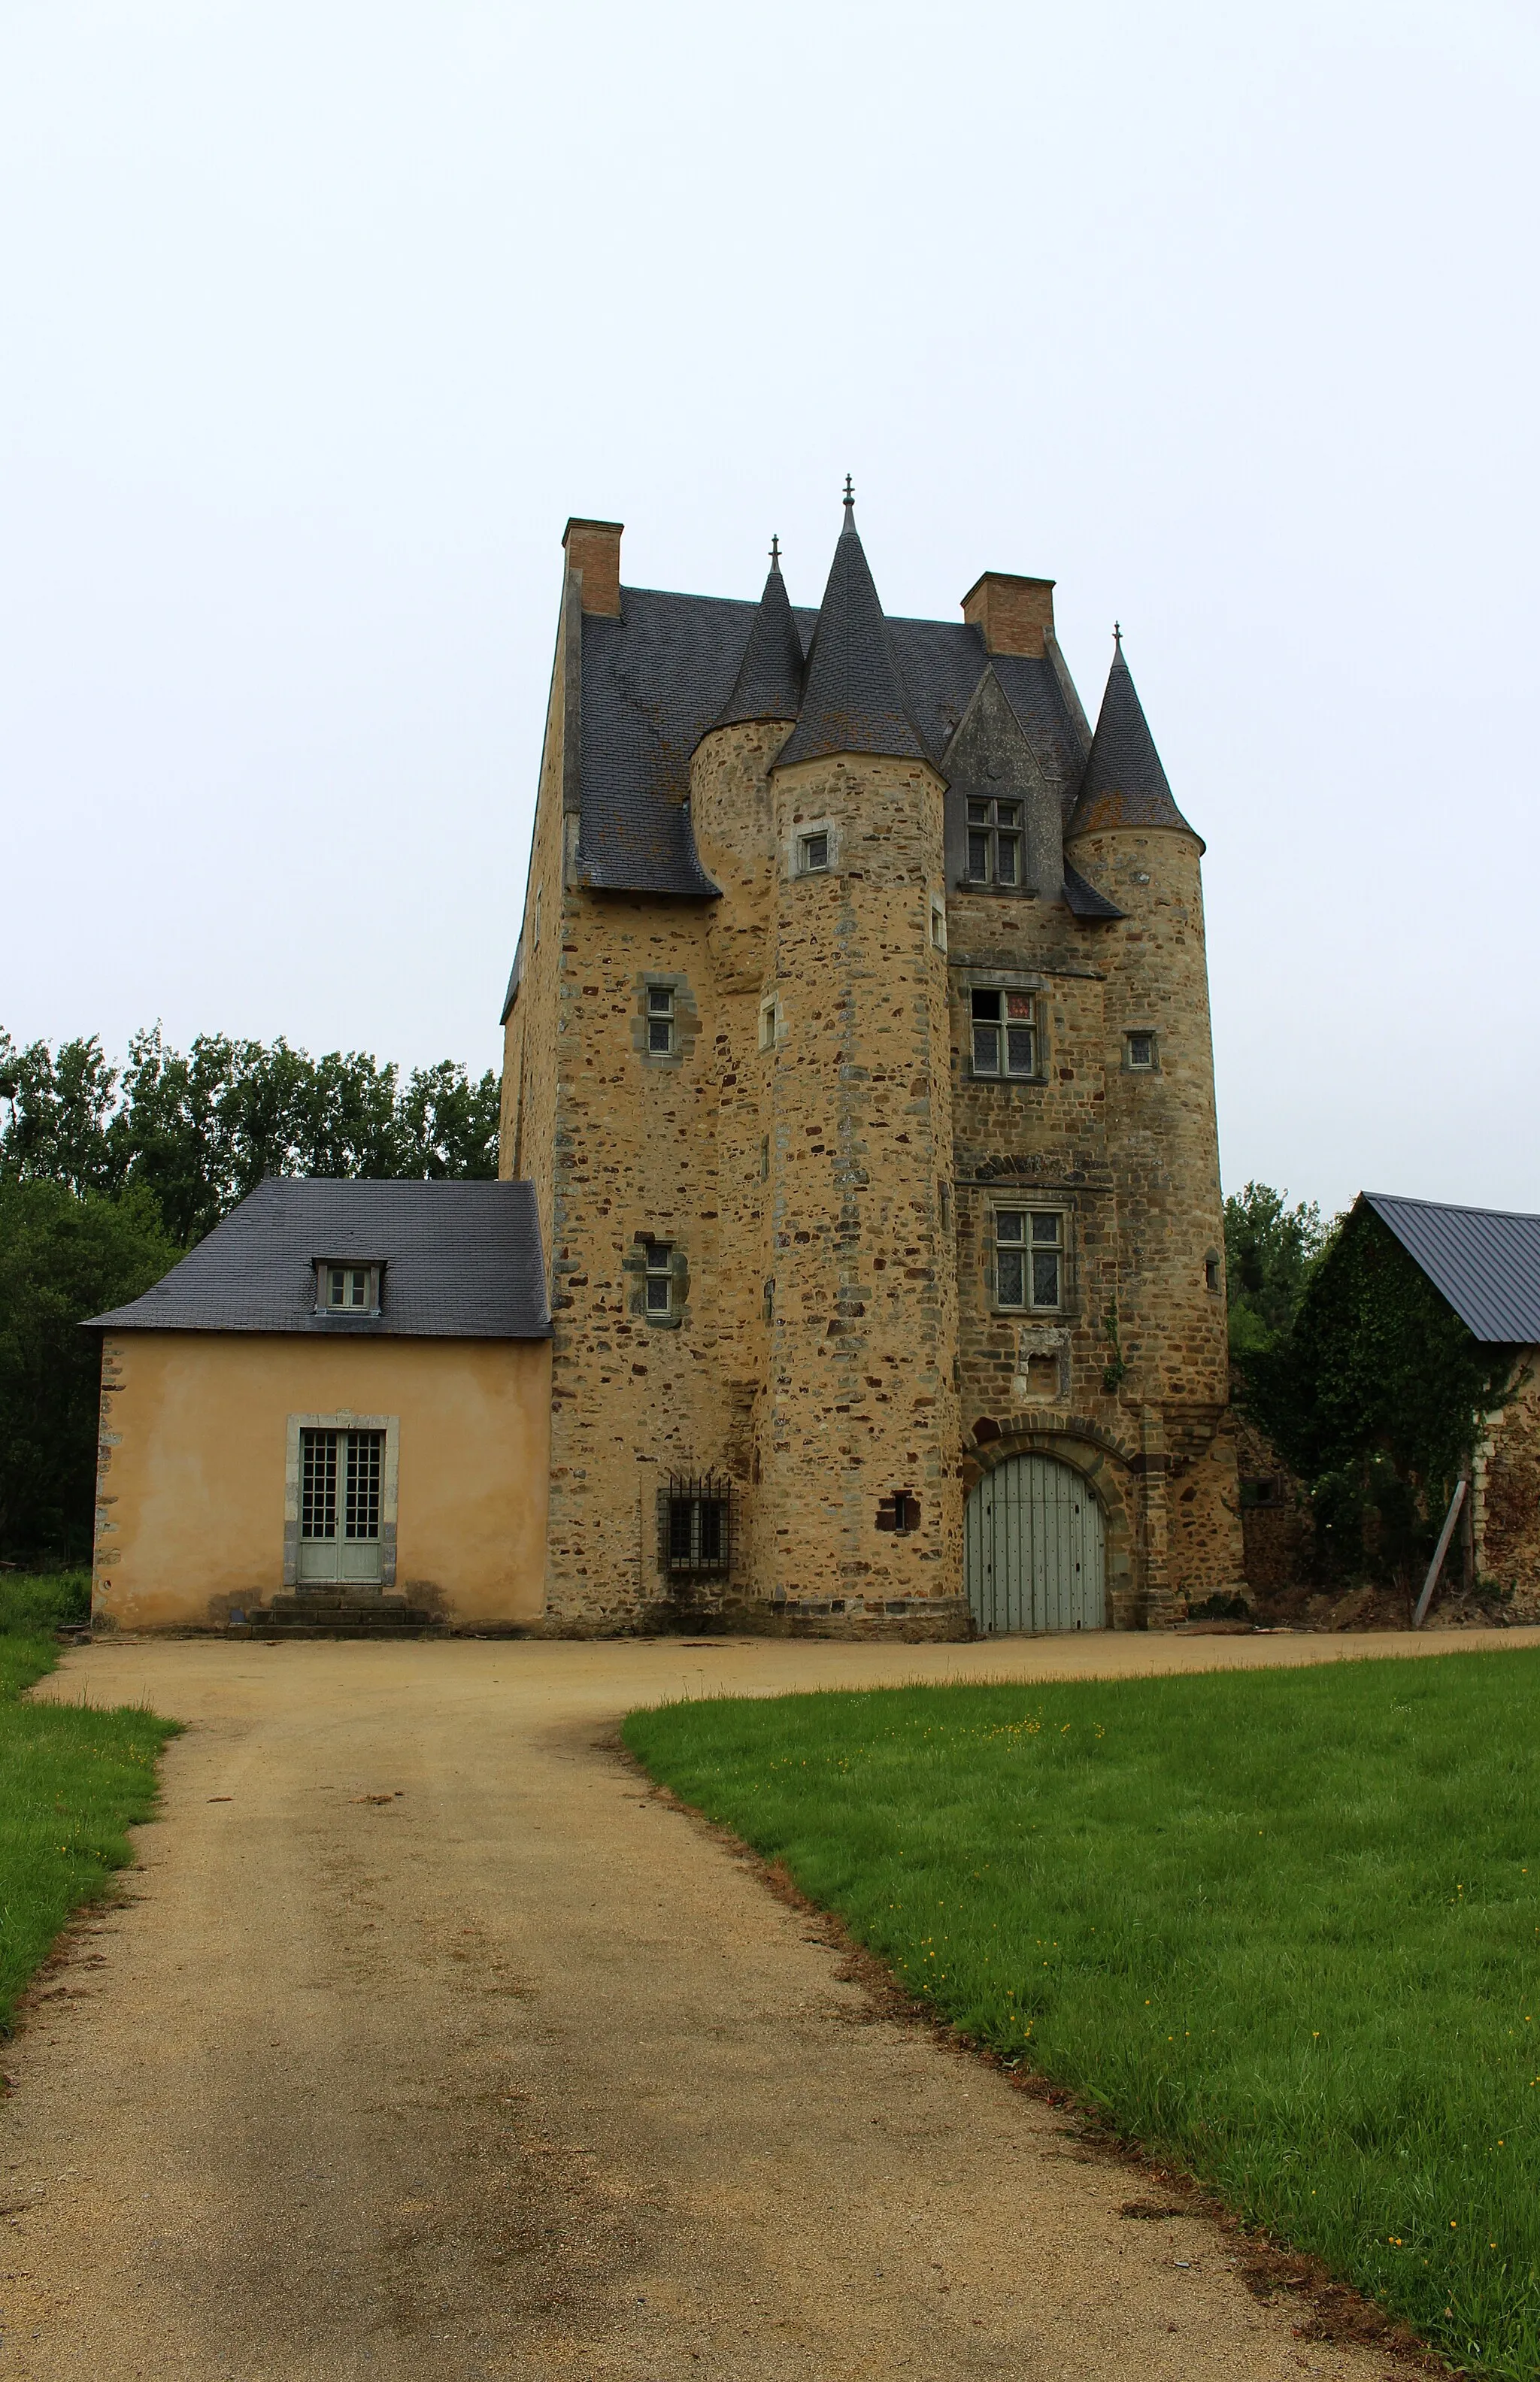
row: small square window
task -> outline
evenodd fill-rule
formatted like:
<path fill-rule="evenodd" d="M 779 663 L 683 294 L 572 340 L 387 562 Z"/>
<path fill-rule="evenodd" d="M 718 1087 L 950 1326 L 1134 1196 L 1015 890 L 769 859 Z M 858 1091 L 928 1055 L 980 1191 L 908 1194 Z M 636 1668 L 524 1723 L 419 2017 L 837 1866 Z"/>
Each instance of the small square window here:
<path fill-rule="evenodd" d="M 670 1055 L 674 1048 L 674 989 L 670 986 L 649 985 L 647 988 L 647 1050 L 649 1055 Z"/>
<path fill-rule="evenodd" d="M 1154 1035 L 1152 1031 L 1135 1030 L 1126 1036 L 1127 1064 L 1131 1071 L 1152 1071 L 1155 1066 L 1156 1047 Z"/>
<path fill-rule="evenodd" d="M 827 871 L 830 866 L 830 836 L 825 829 L 805 834 L 800 840 L 801 866 L 803 873 L 815 873 Z"/>
<path fill-rule="evenodd" d="M 672 1246 L 653 1242 L 647 1247 L 645 1280 L 645 1306 L 647 1315 L 667 1315 L 672 1312 Z"/>

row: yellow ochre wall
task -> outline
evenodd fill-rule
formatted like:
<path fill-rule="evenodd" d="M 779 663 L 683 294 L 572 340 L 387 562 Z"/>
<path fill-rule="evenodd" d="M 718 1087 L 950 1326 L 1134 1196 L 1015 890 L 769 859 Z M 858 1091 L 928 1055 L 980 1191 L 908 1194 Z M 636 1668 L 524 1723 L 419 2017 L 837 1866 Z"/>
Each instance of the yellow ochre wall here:
<path fill-rule="evenodd" d="M 93 1597 L 95 1624 L 137 1628 L 221 1627 L 232 1604 L 247 1608 L 282 1593 L 287 1423 L 294 1413 L 399 1417 L 400 1450 L 396 1592 L 455 1624 L 540 1623 L 543 1614 L 549 1433 L 550 1347 L 547 1342 L 354 1336 L 324 1342 L 308 1335 L 144 1332 L 105 1335 Z"/>

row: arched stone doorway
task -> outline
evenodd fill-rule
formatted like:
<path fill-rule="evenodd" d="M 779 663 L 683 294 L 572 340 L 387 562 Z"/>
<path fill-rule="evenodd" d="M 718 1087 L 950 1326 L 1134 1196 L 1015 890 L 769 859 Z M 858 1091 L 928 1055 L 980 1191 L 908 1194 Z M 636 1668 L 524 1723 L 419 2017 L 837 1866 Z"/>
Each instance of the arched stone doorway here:
<path fill-rule="evenodd" d="M 979 1633 L 1059 1631 L 1105 1627 L 1105 1530 L 1103 1508 L 1083 1476 L 1057 1459 L 1037 1453 L 1005 1458 L 977 1483 L 968 1496 L 965 1516 L 965 1576 L 970 1610 Z"/>

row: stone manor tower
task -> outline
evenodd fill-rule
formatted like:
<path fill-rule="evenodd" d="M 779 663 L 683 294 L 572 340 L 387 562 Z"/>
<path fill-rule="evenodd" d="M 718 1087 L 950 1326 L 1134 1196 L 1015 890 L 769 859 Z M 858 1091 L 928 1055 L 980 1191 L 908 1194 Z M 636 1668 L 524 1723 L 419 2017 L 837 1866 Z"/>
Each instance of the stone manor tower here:
<path fill-rule="evenodd" d="M 944 1637 L 996 1629 L 1159 1625 L 1241 1581 L 1238 1494 L 1228 1424 L 1221 1215 L 1198 839 L 1176 805 L 1119 647 L 1092 736 L 1054 640 L 1051 582 L 986 572 L 951 623 L 884 618 L 848 497 L 819 610 L 794 610 L 775 555 L 758 606 L 621 587 L 619 524 L 572 522 L 528 890 L 504 1018 L 503 1171 L 533 1181 L 551 1264 L 555 1334 L 547 1627 L 593 1632 L 710 1621 Z"/>

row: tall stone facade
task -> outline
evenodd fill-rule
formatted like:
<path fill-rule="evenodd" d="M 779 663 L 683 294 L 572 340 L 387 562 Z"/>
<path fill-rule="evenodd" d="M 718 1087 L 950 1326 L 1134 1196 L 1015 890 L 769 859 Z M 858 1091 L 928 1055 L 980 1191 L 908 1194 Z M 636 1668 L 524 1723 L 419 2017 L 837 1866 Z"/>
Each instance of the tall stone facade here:
<path fill-rule="evenodd" d="M 821 608 L 795 613 L 775 560 L 758 607 L 622 587 L 618 525 L 572 522 L 523 928 L 505 1013 L 503 1166 L 534 1181 L 551 1264 L 555 1326 L 547 1627 L 589 1633 L 727 1620 L 843 1631 L 963 1637 L 978 1625 L 978 1501 L 1028 1477 L 1069 1484 L 1096 1527 L 1112 1626 L 1159 1626 L 1243 1578 L 1237 1468 L 1227 1410 L 1223 1244 L 1200 868 L 1202 845 L 1174 803 L 1120 649 L 1092 736 L 1053 638 L 1051 582 L 986 573 L 954 624 L 885 620 L 848 504 Z"/>

